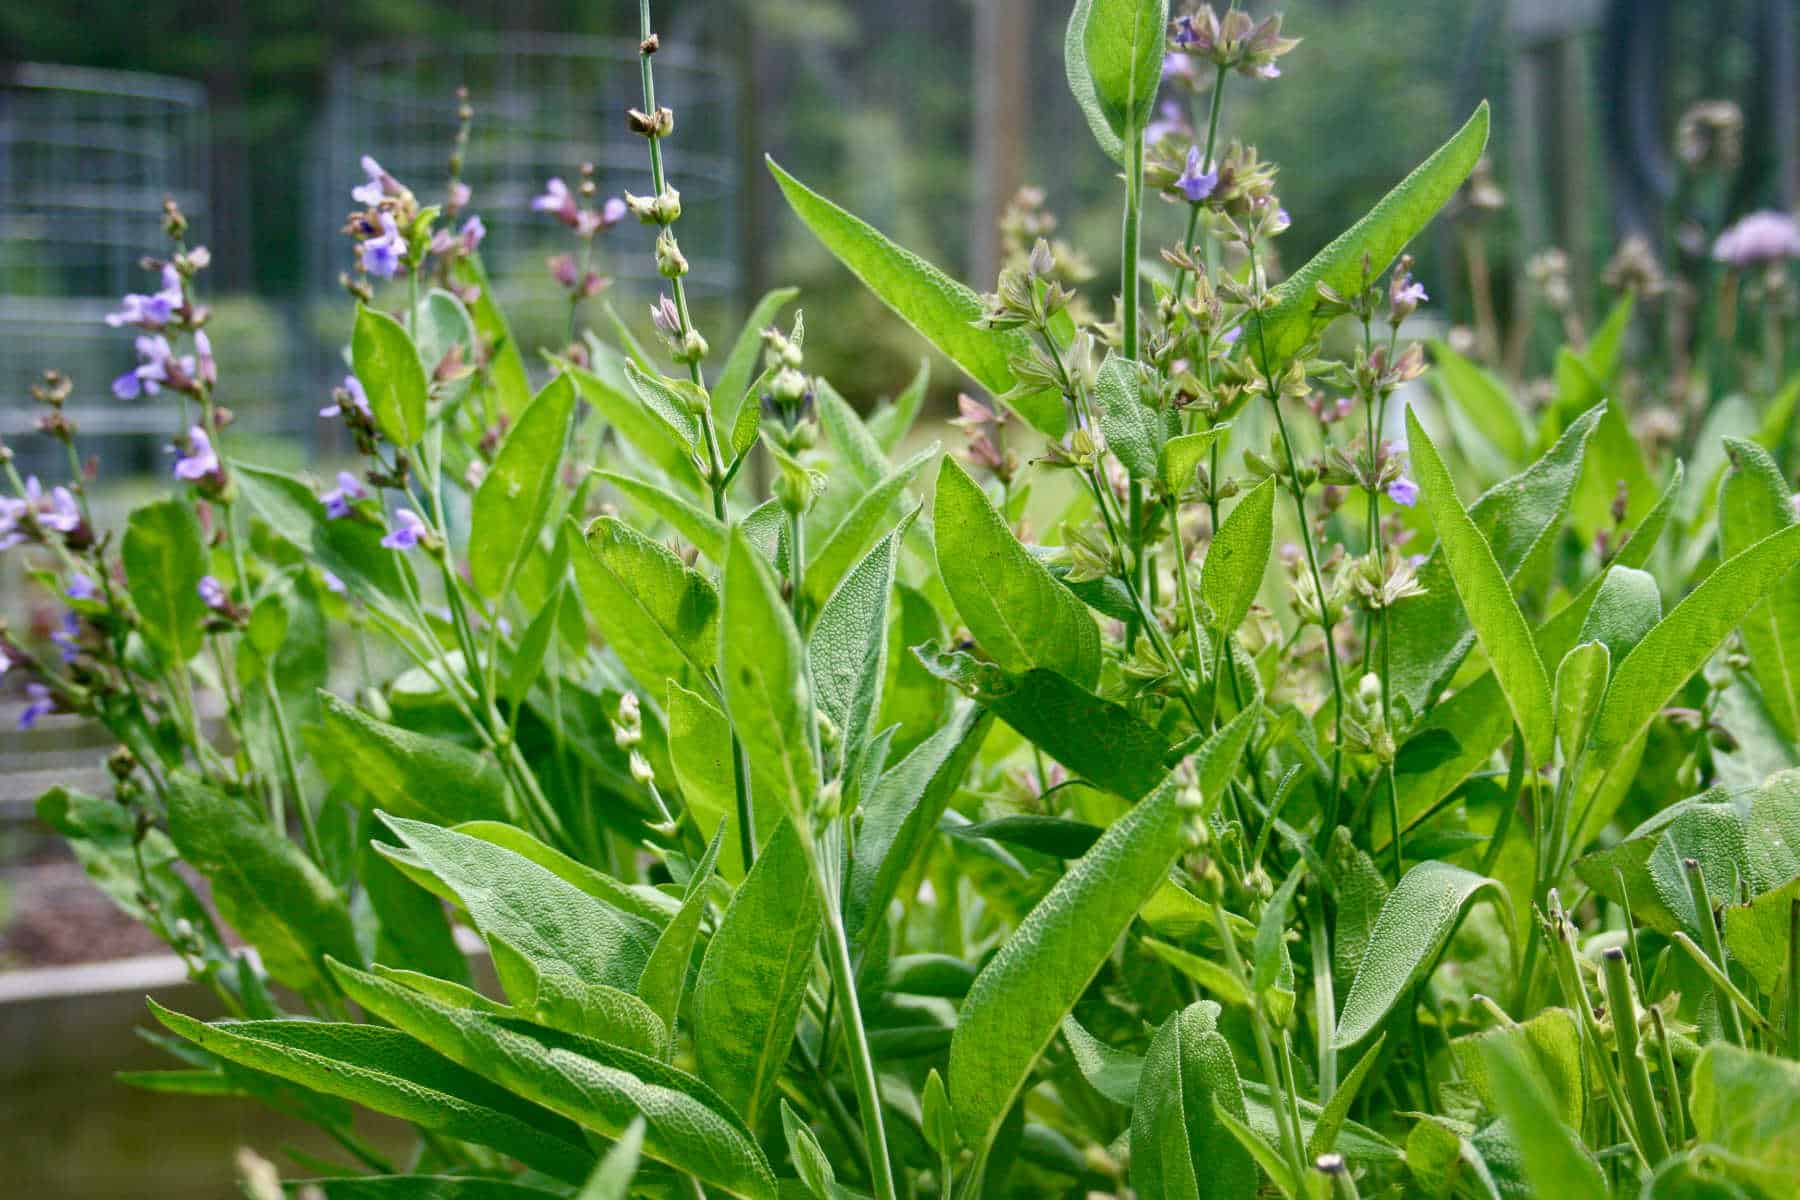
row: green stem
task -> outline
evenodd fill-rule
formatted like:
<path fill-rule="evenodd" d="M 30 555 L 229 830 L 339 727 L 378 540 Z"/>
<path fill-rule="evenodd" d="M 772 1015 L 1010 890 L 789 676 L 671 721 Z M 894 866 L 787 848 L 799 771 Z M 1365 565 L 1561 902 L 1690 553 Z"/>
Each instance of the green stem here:
<path fill-rule="evenodd" d="M 1267 1019 L 1259 999 L 1252 989 L 1250 977 L 1245 968 L 1221 906 L 1215 901 L 1211 906 L 1214 925 L 1221 942 L 1228 969 L 1250 998 L 1251 1026 L 1264 1079 L 1271 1092 L 1271 1105 L 1283 1151 L 1295 1172 L 1294 1179 L 1305 1178 L 1304 1141 L 1297 1120 L 1290 1128 L 1289 1113 L 1276 1094 L 1283 1086 L 1270 1037 Z"/>
<path fill-rule="evenodd" d="M 1636 1005 L 1629 975 L 1629 964 L 1622 950 L 1614 946 L 1603 954 L 1603 973 L 1626 1096 L 1638 1138 L 1652 1167 L 1668 1156 L 1669 1148 L 1651 1087 L 1646 1060 L 1640 1055 Z"/>
<path fill-rule="evenodd" d="M 1717 965 L 1715 982 L 1721 984 L 1717 1007 L 1721 1024 L 1730 1040 L 1740 1048 L 1746 1044 L 1736 1009 L 1726 993 L 1727 989 L 1734 991 L 1725 968 L 1726 959 L 1720 938 L 1705 878 L 1697 860 L 1687 857 L 1682 863 L 1701 936 L 1700 948 L 1704 951 L 1702 966 Z M 1686 938 L 1678 933 L 1675 938 L 1678 943 Z"/>

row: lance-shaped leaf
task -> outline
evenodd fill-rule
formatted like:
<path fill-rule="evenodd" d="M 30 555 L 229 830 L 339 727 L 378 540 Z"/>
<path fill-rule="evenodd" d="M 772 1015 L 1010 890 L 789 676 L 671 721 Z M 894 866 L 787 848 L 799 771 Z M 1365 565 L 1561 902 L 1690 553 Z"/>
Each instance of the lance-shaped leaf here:
<path fill-rule="evenodd" d="M 1487 1062 L 1487 1078 L 1500 1115 L 1504 1116 L 1531 1186 L 1530 1194 L 1542 1196 L 1599 1197 L 1610 1195 L 1602 1172 L 1575 1131 L 1562 1123 L 1548 1087 L 1520 1047 L 1507 1040 L 1496 1040 L 1481 1047 Z"/>
<path fill-rule="evenodd" d="M 680 910 L 663 930 L 644 968 L 637 990 L 639 997 L 658 1015 L 673 1035 L 687 987 L 692 956 L 707 905 L 707 894 L 714 875 L 716 861 L 726 828 L 721 822 L 689 880 Z"/>
<path fill-rule="evenodd" d="M 805 649 L 767 561 L 753 548 L 740 525 L 732 530 L 724 577 L 724 613 L 720 623 L 719 650 L 728 715 L 750 760 L 753 788 L 760 798 L 776 800 L 783 811 L 799 820 L 808 819 L 820 786 L 819 765 L 814 755 L 808 724 L 814 700 L 807 687 Z"/>
<path fill-rule="evenodd" d="M 645 407 L 685 449 L 692 450 L 699 445 L 700 433 L 695 411 L 705 400 L 704 394 L 691 382 L 671 379 L 645 371 L 628 359 L 622 366 L 628 384 Z"/>
<path fill-rule="evenodd" d="M 340 578 L 352 596 L 402 624 L 412 620 L 406 601 L 410 569 L 404 557 L 380 545 L 384 531 L 372 524 L 359 521 L 329 519 L 311 487 L 290 475 L 245 464 L 235 464 L 233 478 L 251 513 L 266 523 L 277 537 L 293 545 L 320 567 Z"/>
<path fill-rule="evenodd" d="M 1759 684 L 1767 710 L 1779 730 L 1792 740 L 1800 733 L 1800 571 L 1791 570 L 1770 584 L 1768 598 L 1744 618 L 1740 630 L 1753 674 Z M 1728 437 L 1725 442 L 1731 461 L 1720 488 L 1718 515 L 1721 554 L 1733 557 L 1761 539 L 1795 523 L 1786 480 L 1772 455 L 1754 442 Z"/>
<path fill-rule="evenodd" d="M 503 1180 L 453 1175 L 393 1175 L 318 1178 L 285 1184 L 297 1194 L 329 1200 L 549 1200 L 563 1193 Z"/>
<path fill-rule="evenodd" d="M 1510 926 L 1511 912 L 1504 887 L 1496 881 L 1445 862 L 1428 860 L 1411 867 L 1383 904 L 1343 1008 L 1332 1044 L 1341 1050 L 1355 1045 L 1374 1032 L 1396 1003 L 1430 969 L 1470 903 L 1484 896 L 1496 901 L 1496 907 Z"/>
<path fill-rule="evenodd" d="M 478 590 L 488 597 L 500 597 L 522 562 L 535 549 L 558 484 L 558 477 L 575 412 L 577 391 L 570 377 L 563 373 L 552 380 L 529 404 L 509 432 L 474 497 L 469 538 L 470 577 Z"/>
<path fill-rule="evenodd" d="M 323 689 L 318 694 L 321 723 L 306 732 L 306 742 L 320 771 L 367 810 L 382 809 L 406 817 L 448 824 L 484 819 L 505 820 L 509 815 L 505 777 L 494 760 L 452 741 L 419 733 L 383 722 Z"/>
<path fill-rule="evenodd" d="M 386 314 L 359 304 L 350 347 L 354 371 L 365 392 L 376 423 L 383 435 L 400 447 L 410 446 L 424 435 L 427 416 L 428 383 L 417 349 L 403 326 Z"/>
<path fill-rule="evenodd" d="M 1800 1140 L 1793 1136 L 1796 1122 L 1800 1122 L 1800 1064 L 1715 1041 L 1705 1048 L 1692 1070 L 1690 1112 L 1701 1144 L 1717 1148 L 1726 1173 L 1768 1196 L 1793 1195 L 1800 1186 Z"/>
<path fill-rule="evenodd" d="M 500 411 L 514 417 L 525 408 L 531 397 L 529 377 L 517 343 L 513 338 L 505 316 L 494 297 L 493 289 L 477 254 L 454 257 L 451 268 L 452 276 L 465 295 L 472 290 L 475 298 L 469 307 L 469 313 L 488 351 L 485 374 L 499 401 Z"/>
<path fill-rule="evenodd" d="M 768 165 L 793 210 L 826 247 L 891 309 L 996 397 L 1009 394 L 1015 382 L 1009 359 L 1028 352 L 1028 343 L 1022 332 L 985 330 L 974 323 L 982 316 L 982 302 L 975 292 L 882 235 L 879 231 L 806 187 L 770 159 Z M 1051 437 L 1061 437 L 1067 423 L 1062 398 L 1051 390 L 1007 398 L 1009 403 L 1032 425 Z"/>
<path fill-rule="evenodd" d="M 1213 616 L 1215 632 L 1227 635 L 1233 633 L 1244 621 L 1261 585 L 1271 549 L 1273 536 L 1274 477 L 1270 477 L 1248 492 L 1225 518 L 1210 546 L 1202 566 L 1201 595 Z"/>
<path fill-rule="evenodd" d="M 1089 853 L 1073 865 L 1006 940 L 975 981 L 963 1003 L 949 1052 L 948 1085 L 959 1126 L 970 1145 L 988 1147 L 1029 1078 L 1037 1059 L 1146 900 L 1163 883 L 1182 847 L 1181 785 L 1171 776 L 1152 794 L 1113 824 Z"/>
<path fill-rule="evenodd" d="M 1273 305 L 1262 318 L 1258 329 L 1254 321 L 1242 340 L 1268 371 L 1278 371 L 1329 319 L 1318 314 L 1321 284 L 1347 297 L 1360 288 L 1365 258 L 1376 272 L 1383 271 L 1455 193 L 1482 155 L 1488 138 L 1489 108 L 1484 100 L 1462 128 L 1373 207 L 1367 214 L 1272 291 Z"/>
<path fill-rule="evenodd" d="M 1222 423 L 1203 431 L 1171 437 L 1160 448 L 1159 475 L 1165 489 L 1172 495 L 1178 496 L 1196 483 L 1196 470 L 1216 445 L 1220 444 L 1230 433 L 1230 423 Z"/>
<path fill-rule="evenodd" d="M 764 345 L 762 337 L 764 330 L 772 326 L 778 313 L 799 295 L 799 289 L 791 287 L 773 289 L 761 297 L 745 321 L 726 358 L 711 393 L 714 419 L 720 429 L 727 430 L 735 426 L 740 406 L 757 375 L 757 367 Z"/>
<path fill-rule="evenodd" d="M 820 708 L 839 730 L 844 750 L 844 775 L 852 780 L 871 736 L 886 667 L 888 611 L 901 543 L 912 518 L 911 514 L 885 536 L 849 571 L 822 607 L 807 646 Z"/>
<path fill-rule="evenodd" d="M 701 495 L 705 490 L 694 467 L 691 455 L 668 424 L 638 399 L 625 375 L 626 360 L 615 351 L 604 349 L 593 356 L 590 370 L 556 359 L 556 369 L 572 377 L 584 401 L 631 446 L 692 494 Z"/>
<path fill-rule="evenodd" d="M 805 592 L 813 606 L 822 605 L 856 564 L 887 532 L 892 525 L 890 514 L 919 470 L 938 455 L 939 444 L 934 442 L 867 489 L 811 555 L 806 565 Z"/>
<path fill-rule="evenodd" d="M 1200 1200 L 1200 1196 L 1231 1200 L 1247 1200 L 1257 1194 L 1258 1174 L 1254 1158 L 1216 1118 L 1215 1103 L 1242 1121 L 1247 1119 L 1245 1098 L 1230 1046 L 1217 1030 L 1218 1004 L 1200 1000 L 1168 1019 L 1153 1039 L 1144 1063 L 1132 1111 L 1130 1173 L 1132 1187 L 1143 1200 Z"/>
<path fill-rule="evenodd" d="M 918 369 L 910 382 L 891 402 L 881 405 L 869 417 L 867 425 L 871 435 L 884 453 L 890 455 L 897 449 L 911 429 L 923 406 L 930 381 L 931 359 L 922 357 Z"/>
<path fill-rule="evenodd" d="M 570 558 L 588 613 L 631 674 L 652 694 L 660 694 L 670 678 L 688 687 L 699 687 L 716 658 L 719 599 L 707 577 L 687 566 L 671 551 L 614 518 L 603 517 L 595 521 Z M 580 532 L 571 525 L 571 535 L 580 540 Z"/>
<path fill-rule="evenodd" d="M 258 949 L 271 976 L 301 992 L 328 988 L 321 964 L 324 954 L 353 959 L 360 957 L 347 905 L 329 879 L 284 833 L 273 829 L 240 799 L 222 795 L 179 771 L 168 784 L 169 835 L 185 861 L 209 879 L 221 916 Z"/>
<path fill-rule="evenodd" d="M 914 649 L 921 662 L 938 677 L 986 707 L 1061 764 L 1105 790 L 1131 800 L 1141 798 L 1160 782 L 1169 746 L 1162 734 L 1125 708 L 1078 687 L 1057 672 L 1039 669 L 1014 676 L 965 652 L 928 645 Z"/>
<path fill-rule="evenodd" d="M 936 830 L 940 820 L 992 725 L 992 716 L 979 705 L 963 702 L 937 729 L 894 766 L 883 773 L 861 807 L 861 817 L 845 900 L 846 926 L 855 941 L 865 943 L 884 927 L 886 911 L 901 881 Z"/>
<path fill-rule="evenodd" d="M 1037 666 L 1055 671 L 1084 687 L 1092 687 L 1100 674 L 1100 643 L 1098 627 L 1088 609 L 1019 543 L 979 486 L 953 458 L 946 458 L 940 470 L 934 504 L 933 521 L 939 571 L 959 615 L 978 641 L 1004 670 L 1021 674 Z"/>
<path fill-rule="evenodd" d="M 627 993 L 634 992 L 659 935 L 656 925 L 606 904 L 537 863 L 496 844 L 449 829 L 384 814 L 382 819 L 426 869 L 454 892 L 492 949 L 498 974 L 510 1000 L 520 1009 L 564 1028 L 600 1032 L 594 1020 L 610 1021 L 593 989 L 597 985 Z"/>
<path fill-rule="evenodd" d="M 595 475 L 646 512 L 665 522 L 715 564 L 723 564 L 726 539 L 726 526 L 709 512 L 690 501 L 653 483 L 623 473 L 602 470 Z"/>
<path fill-rule="evenodd" d="M 1548 763 L 1552 749 L 1553 713 L 1551 686 L 1530 629 L 1488 542 L 1457 498 L 1453 478 L 1410 408 L 1407 412 L 1408 447 L 1453 583 L 1525 741 L 1532 763 Z"/>
<path fill-rule="evenodd" d="M 1727 636 L 1769 594 L 1771 581 L 1782 579 L 1800 560 L 1800 525 L 1793 525 L 1761 539 L 1720 565 L 1642 638 L 1615 669 L 1592 734 L 1596 749 L 1617 749 L 1630 743 Z"/>
<path fill-rule="evenodd" d="M 1163 448 L 1170 432 L 1168 420 L 1164 413 L 1144 402 L 1140 369 L 1137 362 L 1110 352 L 1095 378 L 1093 397 L 1099 409 L 1099 422 L 1108 447 L 1135 479 L 1152 480 L 1157 479 Z"/>
<path fill-rule="evenodd" d="M 733 898 L 704 955 L 693 998 L 696 1061 L 699 1075 L 752 1125 L 773 1093 L 790 1050 L 822 923 L 822 911 L 799 832 L 789 820 L 781 822 Z"/>
<path fill-rule="evenodd" d="M 151 1013 L 168 1028 L 219 1058 L 358 1104 L 449 1137 L 489 1146 L 553 1177 L 572 1183 L 584 1179 L 594 1161 L 575 1123 L 520 1098 L 477 1072 L 454 1064 L 401 1031 L 368 1024 L 347 1024 L 294 1020 L 203 1023 L 150 1002 Z"/>
<path fill-rule="evenodd" d="M 453 1061 L 603 1137 L 619 1138 L 640 1115 L 644 1122 L 643 1155 L 691 1175 L 730 1194 L 754 1200 L 774 1200 L 777 1189 L 771 1170 L 751 1132 L 716 1093 L 699 1080 L 641 1052 L 509 1018 L 445 1006 L 384 979 L 334 965 L 334 972 L 346 993 L 365 1008 Z"/>

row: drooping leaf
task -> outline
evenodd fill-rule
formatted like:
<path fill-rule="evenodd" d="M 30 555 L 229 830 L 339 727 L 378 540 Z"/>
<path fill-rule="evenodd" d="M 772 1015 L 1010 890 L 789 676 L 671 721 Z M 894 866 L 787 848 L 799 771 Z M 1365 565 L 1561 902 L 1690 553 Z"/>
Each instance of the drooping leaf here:
<path fill-rule="evenodd" d="M 939 571 L 958 612 L 977 640 L 1004 670 L 1020 674 L 1039 666 L 1060 673 L 1082 687 L 1092 688 L 1101 666 L 1098 627 L 1086 607 L 1019 543 L 976 483 L 954 458 L 946 458 L 939 472 L 933 515 Z"/>
<path fill-rule="evenodd" d="M 989 709 L 1067 768 L 1104 789 L 1133 801 L 1147 794 L 1161 780 L 1168 744 L 1161 734 L 1125 708 L 1082 689 L 1054 670 L 1035 669 L 1014 676 L 965 652 L 926 646 L 915 650 L 930 671 Z"/>
<path fill-rule="evenodd" d="M 1552 751 L 1553 710 L 1550 683 L 1531 632 L 1491 547 L 1457 497 L 1453 479 L 1410 407 L 1407 412 L 1408 448 L 1455 587 L 1518 727 L 1522 730 L 1532 763 L 1546 763 Z"/>
<path fill-rule="evenodd" d="M 792 1043 L 822 924 L 821 908 L 799 832 L 785 820 L 776 829 L 733 898 L 703 958 L 693 997 L 696 1060 L 699 1077 L 717 1091 L 751 1125 L 774 1093 Z"/>
<path fill-rule="evenodd" d="M 402 1032 L 377 1026 L 292 1020 L 232 1022 L 208 1025 L 148 1001 L 152 1012 L 166 1027 L 220 1058 L 401 1118 L 438 1133 L 492 1147 L 558 1179 L 574 1183 L 584 1178 L 593 1159 L 575 1125 L 444 1059 Z"/>
<path fill-rule="evenodd" d="M 555 377 L 525 408 L 507 435 L 474 497 L 468 551 L 471 581 L 483 595 L 499 598 L 525 558 L 535 549 L 558 484 L 558 479 L 576 408 L 577 392 L 571 377 L 563 373 Z"/>
<path fill-rule="evenodd" d="M 1443 861 L 1423 861 L 1408 870 L 1384 903 L 1344 1005 L 1332 1043 L 1341 1050 L 1358 1044 L 1378 1027 L 1391 1009 L 1431 968 L 1468 906 L 1483 895 L 1493 900 L 1510 925 L 1510 912 L 1504 887 L 1496 881 Z"/>
<path fill-rule="evenodd" d="M 410 447 L 424 435 L 427 416 L 428 383 L 417 348 L 403 326 L 383 312 L 359 305 L 351 342 L 353 369 L 365 392 L 376 423 L 383 435 L 400 447 Z"/>
<path fill-rule="evenodd" d="M 884 237 L 877 230 L 804 186 L 770 159 L 768 165 L 794 211 L 827 248 L 888 306 L 997 398 L 1012 391 L 1015 380 L 1008 360 L 1028 349 L 1024 336 L 1016 331 L 993 331 L 975 327 L 983 309 L 978 295 L 930 264 Z M 1062 398 L 1052 390 L 1010 399 L 1012 404 L 1029 423 L 1051 437 L 1061 437 L 1066 421 Z"/>
<path fill-rule="evenodd" d="M 495 760 L 448 740 L 414 732 L 381 721 L 329 692 L 319 691 L 320 724 L 305 735 L 319 770 L 367 810 L 381 809 L 412 818 L 448 825 L 470 820 L 506 820 L 511 814 L 505 777 Z"/>
<path fill-rule="evenodd" d="M 366 1008 L 459 1065 L 478 1072 L 504 1088 L 606 1137 L 620 1137 L 639 1116 L 645 1123 L 643 1155 L 692 1175 L 724 1192 L 752 1200 L 775 1200 L 774 1176 L 749 1130 L 706 1084 L 639 1051 L 508 1018 L 444 1006 L 376 976 L 337 967 L 334 972 L 347 994 Z"/>
<path fill-rule="evenodd" d="M 1253 323 L 1242 339 L 1268 373 L 1279 370 L 1325 323 L 1318 313 L 1321 283 L 1344 296 L 1352 295 L 1360 286 L 1365 258 L 1380 273 L 1460 188 L 1486 147 L 1489 121 L 1488 105 L 1484 100 L 1461 129 L 1382 199 L 1375 207 L 1271 292 L 1274 303 L 1260 320 L 1260 329 Z"/>
<path fill-rule="evenodd" d="M 979 976 L 964 1001 L 950 1048 L 948 1082 L 960 1129 L 970 1144 L 987 1147 L 1029 1078 L 1035 1062 L 1142 904 L 1162 883 L 1181 848 L 1180 786 L 1172 777 L 1111 827 L 1090 852 L 1074 864 L 1004 943 Z"/>
<path fill-rule="evenodd" d="M 345 900 L 321 870 L 283 832 L 274 829 L 240 800 L 225 796 L 179 772 L 168 783 L 169 835 L 185 861 L 212 882 L 213 898 L 225 920 L 258 949 L 271 976 L 297 990 L 315 992 L 329 987 L 321 964 L 325 954 L 356 961 L 360 956 Z"/>

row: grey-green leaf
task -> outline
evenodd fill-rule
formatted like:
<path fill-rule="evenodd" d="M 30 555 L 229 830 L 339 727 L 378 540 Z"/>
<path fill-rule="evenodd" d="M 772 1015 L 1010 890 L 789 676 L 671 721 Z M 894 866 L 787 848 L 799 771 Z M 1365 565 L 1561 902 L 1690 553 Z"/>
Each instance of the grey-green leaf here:
<path fill-rule="evenodd" d="M 1494 880 L 1441 861 L 1425 861 L 1410 869 L 1384 902 L 1340 1016 L 1332 1044 L 1341 1050 L 1355 1045 L 1374 1032 L 1398 1000 L 1429 971 L 1468 906 L 1485 895 L 1492 900 L 1509 925 L 1511 910 L 1504 887 Z"/>
<path fill-rule="evenodd" d="M 170 498 L 140 507 L 130 514 L 121 549 L 129 593 L 141 619 L 141 633 L 172 668 L 189 659 L 200 649 L 207 610 L 197 588 L 206 571 L 206 558 L 200 525 L 192 508 L 182 499 Z"/>
<path fill-rule="evenodd" d="M 603 517 L 594 522 L 584 540 L 572 525 L 570 531 L 576 543 L 571 559 L 587 611 L 632 675 L 654 696 L 661 693 L 671 678 L 692 689 L 700 686 L 717 657 L 719 598 L 711 583 L 672 552 L 613 517 Z"/>
<path fill-rule="evenodd" d="M 1131 1184 L 1142 1200 L 1248 1200 L 1256 1195 L 1259 1174 L 1254 1158 L 1218 1120 L 1215 1104 L 1242 1121 L 1248 1119 L 1244 1095 L 1229 1043 L 1217 1032 L 1218 1004 L 1200 1000 L 1168 1019 L 1153 1039 L 1146 1058 L 1131 1122 Z"/>
<path fill-rule="evenodd" d="M 820 786 L 820 769 L 811 744 L 809 721 L 814 700 L 807 687 L 805 649 L 767 561 L 752 547 L 740 525 L 732 530 L 724 577 L 724 613 L 720 624 L 719 651 L 728 714 L 749 758 L 754 790 L 761 799 L 778 801 L 781 810 L 801 821 L 807 818 Z"/>
<path fill-rule="evenodd" d="M 1149 119 L 1160 82 L 1169 20 L 1167 0 L 1091 0 L 1087 7 L 1082 35 L 1082 53 L 1099 112 L 1110 130 L 1123 142 L 1141 135 Z"/>
<path fill-rule="evenodd" d="M 1214 631 L 1228 636 L 1242 624 L 1260 588 L 1272 545 L 1275 482 L 1272 476 L 1248 492 L 1224 519 L 1202 565 L 1201 597 L 1213 615 Z"/>
<path fill-rule="evenodd" d="M 791 1047 L 822 924 L 822 911 L 799 833 L 789 821 L 780 823 L 733 898 L 703 958 L 693 998 L 695 1045 L 698 1076 L 716 1090 L 751 1125 L 773 1094 Z"/>
<path fill-rule="evenodd" d="M 1181 849 L 1181 785 L 1172 777 L 1111 827 L 1086 857 L 1075 863 L 1008 938 L 980 974 L 963 1003 L 950 1048 L 948 1076 L 950 1094 L 965 1141 L 986 1148 L 1030 1076 L 1036 1060 L 1145 901 L 1162 884 Z"/>
<path fill-rule="evenodd" d="M 508 434 L 474 497 L 468 548 L 470 576 L 477 590 L 489 597 L 500 598 L 525 558 L 535 549 L 555 492 L 576 407 L 577 392 L 570 375 L 558 374 L 525 408 Z"/>
<path fill-rule="evenodd" d="M 1770 581 L 1767 599 L 1744 618 L 1740 630 L 1753 674 L 1759 684 L 1767 710 L 1776 725 L 1790 740 L 1800 736 L 1800 571 L 1792 570 Z M 1731 462 L 1721 485 L 1718 515 L 1721 554 L 1732 557 L 1765 537 L 1795 523 L 1786 480 L 1773 456 L 1754 442 L 1727 437 L 1725 443 Z"/>
<path fill-rule="evenodd" d="M 1550 682 L 1529 627 L 1488 542 L 1457 498 L 1453 477 L 1410 408 L 1407 412 L 1408 449 L 1455 587 L 1526 744 L 1532 763 L 1548 763 L 1552 751 L 1553 711 Z"/>

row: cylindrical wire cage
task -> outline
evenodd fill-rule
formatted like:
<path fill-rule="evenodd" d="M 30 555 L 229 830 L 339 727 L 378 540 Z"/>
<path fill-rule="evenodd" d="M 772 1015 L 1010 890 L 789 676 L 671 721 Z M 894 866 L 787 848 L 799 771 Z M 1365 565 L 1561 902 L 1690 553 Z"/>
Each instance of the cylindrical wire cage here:
<path fill-rule="evenodd" d="M 153 75 L 40 64 L 19 64 L 0 70 L 0 433 L 18 435 L 36 422 L 27 391 L 45 368 L 66 370 L 78 383 L 69 410 L 84 432 L 94 437 L 172 431 L 164 404 L 113 401 L 106 384 L 132 363 L 130 338 L 103 323 L 124 292 L 154 290 L 155 278 L 139 261 L 168 245 L 161 228 L 162 201 L 172 196 L 202 228 L 207 209 L 208 125 L 204 90 L 198 83 Z M 14 437 L 22 466 L 29 470 L 56 447 Z"/>
<path fill-rule="evenodd" d="M 530 205 L 552 176 L 577 186 L 582 164 L 592 163 L 599 196 L 651 192 L 646 142 L 627 128 L 626 111 L 643 105 L 637 43 L 597 38 L 512 34 L 409 42 L 365 49 L 334 71 L 312 206 L 314 292 L 323 306 L 317 325 L 328 348 L 347 329 L 346 306 L 330 298 L 353 261 L 352 244 L 340 231 L 353 207 L 349 191 L 363 180 L 359 158 L 368 153 L 427 204 L 442 202 L 458 107 L 456 90 L 466 86 L 476 116 L 461 175 L 473 193 L 468 211 L 480 215 L 488 233 L 481 252 L 495 291 L 533 368 L 539 347 L 560 347 L 566 329 L 567 299 L 550 276 L 546 259 L 578 249 L 571 231 Z M 692 268 L 687 287 L 697 299 L 728 294 L 735 285 L 734 165 L 727 75 L 700 57 L 672 47 L 656 56 L 658 98 L 677 112 L 676 134 L 664 142 L 669 181 L 682 195 L 681 243 Z M 629 219 L 597 237 L 593 266 L 614 285 L 585 311 L 589 324 L 602 325 L 600 301 L 608 301 L 636 325 L 658 290 L 650 229 Z"/>

